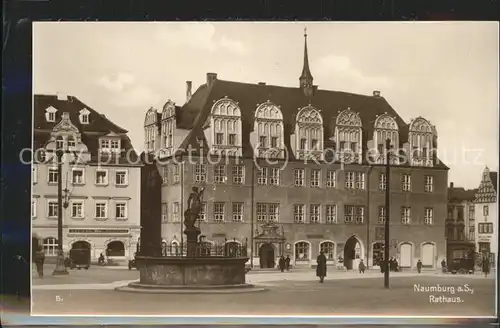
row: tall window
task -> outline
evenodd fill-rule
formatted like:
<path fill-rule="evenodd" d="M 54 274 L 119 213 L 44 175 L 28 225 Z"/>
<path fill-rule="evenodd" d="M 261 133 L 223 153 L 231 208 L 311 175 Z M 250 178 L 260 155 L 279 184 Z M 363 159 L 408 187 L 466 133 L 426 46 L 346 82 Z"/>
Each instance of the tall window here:
<path fill-rule="evenodd" d="M 214 202 L 214 221 L 217 222 L 224 222 L 224 203 L 220 202 L 216 202 L 215 204 Z"/>
<path fill-rule="evenodd" d="M 295 244 L 295 261 L 309 261 L 309 244 L 305 242 L 299 242 Z"/>
<path fill-rule="evenodd" d="M 64 140 L 62 136 L 58 136 L 56 139 L 56 149 L 64 149 Z"/>
<path fill-rule="evenodd" d="M 167 222 L 168 216 L 168 204 L 166 203 L 162 203 L 161 211 L 162 221 L 163 222 Z"/>
<path fill-rule="evenodd" d="M 167 184 L 168 182 L 169 170 L 168 166 L 163 166 L 162 169 L 162 179 L 163 184 Z"/>
<path fill-rule="evenodd" d="M 301 204 L 298 204 L 294 205 L 294 222 L 297 223 L 304 223 L 305 221 L 305 205 Z"/>
<path fill-rule="evenodd" d="M 71 207 L 71 217 L 73 218 L 80 219 L 84 217 L 83 212 L 83 202 L 81 201 L 73 201 Z"/>
<path fill-rule="evenodd" d="M 356 223 L 361 224 L 364 222 L 364 207 L 362 206 L 356 206 L 356 214 L 355 219 Z"/>
<path fill-rule="evenodd" d="M 223 145 L 224 143 L 224 137 L 223 133 L 216 133 L 216 144 L 219 145 Z"/>
<path fill-rule="evenodd" d="M 337 209 L 336 205 L 334 205 L 328 204 L 330 205 L 326 205 L 326 223 L 329 224 L 333 224 L 338 222 L 337 219 Z"/>
<path fill-rule="evenodd" d="M 229 146 L 230 145 L 236 145 L 236 134 L 232 133 L 228 135 Z"/>
<path fill-rule="evenodd" d="M 115 215 L 116 219 L 120 219 L 123 220 L 127 218 L 127 203 L 125 202 L 117 202 L 115 205 Z"/>
<path fill-rule="evenodd" d="M 37 216 L 37 206 L 36 206 L 37 204 L 36 199 L 32 199 L 31 204 L 31 214 L 32 218 L 36 218 Z"/>
<path fill-rule="evenodd" d="M 206 209 L 207 205 L 206 203 L 202 203 L 200 211 L 198 215 L 198 220 L 202 222 L 205 222 L 207 220 L 207 216 L 206 215 L 207 211 Z"/>
<path fill-rule="evenodd" d="M 346 205 L 344 208 L 344 222 L 347 223 L 351 223 L 354 221 L 355 207 L 356 206 Z"/>
<path fill-rule="evenodd" d="M 49 168 L 48 171 L 48 183 L 57 183 L 58 181 L 58 172 L 57 168 Z"/>
<path fill-rule="evenodd" d="M 128 183 L 128 171 L 126 170 L 117 170 L 115 173 L 115 184 L 118 186 L 126 186 Z"/>
<path fill-rule="evenodd" d="M 402 223 L 406 225 L 411 223 L 411 208 L 409 207 L 402 207 L 401 211 Z"/>
<path fill-rule="evenodd" d="M 386 218 L 386 210 L 385 206 L 379 206 L 378 215 L 378 223 L 381 224 L 385 224 Z"/>
<path fill-rule="evenodd" d="M 72 171 L 72 183 L 75 184 L 84 184 L 84 170 L 81 168 L 73 168 Z"/>
<path fill-rule="evenodd" d="M 386 190 L 386 186 L 387 182 L 386 175 L 383 173 L 382 172 L 379 176 L 379 189 L 380 191 L 384 191 Z"/>
<path fill-rule="evenodd" d="M 242 222 L 243 220 L 243 203 L 233 203 L 232 205 L 233 215 L 232 220 L 235 222 Z"/>
<path fill-rule="evenodd" d="M 100 185 L 107 185 L 108 183 L 108 179 L 107 170 L 96 170 L 95 177 L 95 184 Z"/>
<path fill-rule="evenodd" d="M 224 165 L 216 165 L 214 171 L 214 183 L 218 184 L 222 184 L 226 182 L 226 169 Z"/>
<path fill-rule="evenodd" d="M 174 222 L 178 222 L 180 219 L 179 214 L 180 210 L 180 206 L 179 202 L 174 202 L 173 205 L 172 214 L 172 218 Z"/>
<path fill-rule="evenodd" d="M 411 191 L 411 175 L 409 174 L 403 174 L 401 178 L 402 190 L 403 191 L 407 192 Z"/>
<path fill-rule="evenodd" d="M 355 179 L 355 181 L 356 189 L 360 189 L 361 190 L 365 188 L 365 179 L 364 181 L 365 176 L 364 173 L 360 172 L 356 172 Z"/>
<path fill-rule="evenodd" d="M 483 208 L 483 214 L 486 218 L 489 214 L 489 209 L 488 205 L 484 205 Z"/>
<path fill-rule="evenodd" d="M 203 183 L 206 182 L 206 165 L 202 164 L 196 164 L 195 167 L 195 182 L 199 183 Z"/>
<path fill-rule="evenodd" d="M 327 261 L 332 261 L 335 259 L 335 255 L 334 251 L 335 247 L 335 244 L 331 242 L 322 242 L 320 245 L 320 251 L 322 251 L 326 257 L 327 259 Z"/>
<path fill-rule="evenodd" d="M 257 203 L 257 221 L 260 222 L 266 222 L 267 220 L 267 204 L 261 203 Z"/>
<path fill-rule="evenodd" d="M 305 184 L 305 173 L 304 169 L 295 169 L 294 172 L 295 182 L 295 186 L 304 186 Z"/>
<path fill-rule="evenodd" d="M 312 205 L 310 205 L 310 223 L 320 223 L 320 205 L 314 204 Z"/>
<path fill-rule="evenodd" d="M 107 217 L 107 203 L 105 202 L 96 202 L 95 205 L 95 218 L 98 219 L 106 219 Z"/>
<path fill-rule="evenodd" d="M 425 188 L 424 186 L 425 192 L 433 192 L 433 176 L 425 176 Z"/>
<path fill-rule="evenodd" d="M 428 225 L 432 225 L 433 223 L 433 208 L 425 208 L 424 213 L 424 224 Z"/>
<path fill-rule="evenodd" d="M 57 255 L 58 243 L 57 239 L 52 237 L 48 237 L 50 238 L 45 238 L 43 241 L 43 250 L 46 256 L 53 256 Z"/>
<path fill-rule="evenodd" d="M 173 183 L 179 183 L 180 179 L 180 169 L 178 164 L 174 164 L 173 167 Z"/>
<path fill-rule="evenodd" d="M 58 216 L 58 204 L 57 200 L 49 200 L 48 203 L 48 217 L 51 218 L 57 218 Z"/>
<path fill-rule="evenodd" d="M 261 167 L 258 174 L 258 178 L 257 180 L 259 185 L 265 185 L 267 184 L 268 168 L 266 167 Z"/>
<path fill-rule="evenodd" d="M 240 165 L 236 166 L 233 166 L 232 169 L 233 183 L 236 184 L 243 184 L 244 182 L 244 166 Z"/>
<path fill-rule="evenodd" d="M 280 169 L 278 168 L 270 168 L 269 171 L 269 181 L 270 185 L 273 185 L 278 186 L 280 182 Z"/>
<path fill-rule="evenodd" d="M 38 169 L 36 165 L 33 165 L 32 168 L 32 183 L 37 183 L 38 171 Z"/>
<path fill-rule="evenodd" d="M 270 222 L 272 222 L 277 223 L 279 220 L 279 204 L 268 204 L 268 211 L 269 217 L 268 215 L 269 221 Z"/>
<path fill-rule="evenodd" d="M 311 172 L 311 187 L 319 187 L 320 185 L 320 173 L 321 171 L 316 169 L 312 169 Z"/>
<path fill-rule="evenodd" d="M 257 221 L 260 222 L 278 222 L 279 220 L 279 204 L 259 203 L 257 203 Z"/>
<path fill-rule="evenodd" d="M 267 142 L 267 137 L 265 136 L 261 136 L 259 137 L 260 147 L 265 148 L 267 148 L 268 147 Z"/>
<path fill-rule="evenodd" d="M 331 188 L 337 187 L 336 186 L 336 171 L 329 170 L 327 171 L 326 182 L 326 187 Z"/>

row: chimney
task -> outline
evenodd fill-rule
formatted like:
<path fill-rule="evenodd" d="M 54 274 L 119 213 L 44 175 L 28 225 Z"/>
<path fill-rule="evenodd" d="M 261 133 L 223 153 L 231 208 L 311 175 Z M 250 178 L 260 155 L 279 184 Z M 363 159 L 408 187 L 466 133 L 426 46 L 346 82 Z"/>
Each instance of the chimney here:
<path fill-rule="evenodd" d="M 373 96 L 376 97 L 380 97 L 380 91 L 376 90 L 374 91 L 373 92 Z"/>
<path fill-rule="evenodd" d="M 452 182 L 450 182 L 450 188 L 454 188 L 454 183 Z"/>
<path fill-rule="evenodd" d="M 186 103 L 190 101 L 192 94 L 192 81 L 186 81 Z"/>
<path fill-rule="evenodd" d="M 265 86 L 266 84 L 266 82 L 258 82 L 258 85 Z"/>
<path fill-rule="evenodd" d="M 217 79 L 217 73 L 207 73 L 207 85 L 209 88 L 213 86 L 214 83 Z"/>
<path fill-rule="evenodd" d="M 68 99 L 68 95 L 63 93 L 58 92 L 56 95 L 57 95 L 57 100 L 63 101 L 67 101 Z"/>

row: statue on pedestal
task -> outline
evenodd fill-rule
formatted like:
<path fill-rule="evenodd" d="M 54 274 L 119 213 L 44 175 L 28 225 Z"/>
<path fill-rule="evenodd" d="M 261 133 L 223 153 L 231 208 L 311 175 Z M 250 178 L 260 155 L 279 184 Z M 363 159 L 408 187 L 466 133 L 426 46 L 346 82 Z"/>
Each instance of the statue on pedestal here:
<path fill-rule="evenodd" d="M 192 187 L 192 191 L 190 195 L 187 202 L 187 209 L 184 213 L 185 218 L 184 222 L 186 229 L 191 229 L 195 228 L 195 224 L 198 218 L 199 213 L 201 212 L 202 206 L 202 199 L 203 193 L 205 188 L 201 188 L 199 191 L 197 186 Z"/>

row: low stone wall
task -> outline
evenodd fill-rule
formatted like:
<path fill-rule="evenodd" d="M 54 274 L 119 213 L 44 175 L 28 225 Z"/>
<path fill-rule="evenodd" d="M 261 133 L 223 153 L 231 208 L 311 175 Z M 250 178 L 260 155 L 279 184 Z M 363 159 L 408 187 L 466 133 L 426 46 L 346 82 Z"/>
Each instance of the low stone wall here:
<path fill-rule="evenodd" d="M 150 257 L 136 256 L 136 262 L 140 272 L 140 280 L 139 284 L 143 285 L 162 286 L 218 286 L 245 285 L 245 263 L 249 260 L 245 258 L 207 257 L 202 258 L 176 257 Z"/>

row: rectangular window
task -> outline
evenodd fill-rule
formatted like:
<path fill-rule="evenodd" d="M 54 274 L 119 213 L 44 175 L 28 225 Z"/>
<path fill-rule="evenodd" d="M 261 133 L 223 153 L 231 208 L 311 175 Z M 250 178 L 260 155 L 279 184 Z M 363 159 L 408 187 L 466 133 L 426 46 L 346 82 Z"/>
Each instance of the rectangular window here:
<path fill-rule="evenodd" d="M 233 183 L 236 184 L 243 184 L 244 182 L 244 166 L 240 165 L 236 166 L 233 166 L 232 169 Z"/>
<path fill-rule="evenodd" d="M 224 222 L 224 210 L 225 204 L 221 202 L 218 202 L 214 203 L 214 221 L 217 222 Z"/>
<path fill-rule="evenodd" d="M 73 168 L 72 171 L 72 184 L 75 184 L 80 185 L 84 184 L 84 169 L 80 168 Z"/>
<path fill-rule="evenodd" d="M 166 203 L 162 203 L 161 211 L 162 221 L 163 222 L 167 222 L 168 216 L 168 204 Z"/>
<path fill-rule="evenodd" d="M 475 220 L 475 210 L 474 205 L 469 205 L 468 210 L 469 208 L 468 214 L 468 218 L 470 221 Z"/>
<path fill-rule="evenodd" d="M 218 145 L 222 145 L 224 141 L 224 137 L 223 133 L 216 133 L 216 144 Z"/>
<path fill-rule="evenodd" d="M 279 222 L 279 204 L 268 204 L 268 214 L 269 222 L 273 222 L 275 223 Z"/>
<path fill-rule="evenodd" d="M 83 206 L 83 201 L 72 201 L 71 208 L 71 217 L 73 218 L 80 219 L 84 217 Z"/>
<path fill-rule="evenodd" d="M 206 209 L 207 205 L 206 203 L 202 203 L 200 211 L 198 215 L 198 220 L 202 222 L 206 222 L 207 218 L 206 213 L 207 213 Z"/>
<path fill-rule="evenodd" d="M 37 183 L 38 171 L 38 167 L 35 165 L 33 165 L 32 168 L 32 183 L 35 184 Z"/>
<path fill-rule="evenodd" d="M 167 184 L 168 182 L 169 170 L 168 166 L 163 166 L 162 169 L 162 174 L 163 184 Z"/>
<path fill-rule="evenodd" d="M 357 172 L 355 176 L 356 189 L 363 190 L 365 187 L 365 179 L 364 181 L 365 176 L 364 173 L 360 172 Z"/>
<path fill-rule="evenodd" d="M 243 203 L 233 203 L 232 206 L 233 213 L 232 218 L 233 221 L 236 222 L 242 222 L 243 220 Z"/>
<path fill-rule="evenodd" d="M 402 174 L 401 181 L 402 187 L 402 191 L 409 192 L 411 191 L 411 175 L 409 174 Z"/>
<path fill-rule="evenodd" d="M 294 205 L 294 222 L 297 223 L 304 223 L 305 221 L 305 205 L 301 204 L 298 204 Z"/>
<path fill-rule="evenodd" d="M 58 216 L 58 201 L 56 200 L 49 200 L 48 203 L 48 217 L 51 218 L 57 218 Z"/>
<path fill-rule="evenodd" d="M 305 182 L 305 178 L 304 169 L 295 169 L 294 172 L 295 182 L 295 186 L 304 186 Z"/>
<path fill-rule="evenodd" d="M 354 153 L 358 152 L 357 151 L 357 143 L 355 142 L 351 142 L 350 147 L 351 145 L 351 151 Z"/>
<path fill-rule="evenodd" d="M 111 140 L 111 149 L 114 151 L 116 151 L 120 149 L 120 144 L 119 140 Z"/>
<path fill-rule="evenodd" d="M 48 121 L 50 122 L 54 122 L 55 120 L 55 112 L 49 112 L 48 115 Z"/>
<path fill-rule="evenodd" d="M 118 186 L 124 186 L 128 185 L 128 171 L 126 170 L 117 170 L 115 173 L 115 184 Z"/>
<path fill-rule="evenodd" d="M 280 169 L 278 168 L 270 168 L 269 171 L 269 183 L 270 185 L 274 185 L 276 186 L 280 184 Z"/>
<path fill-rule="evenodd" d="M 100 185 L 107 185 L 108 183 L 108 179 L 107 170 L 96 170 L 95 177 L 95 184 Z"/>
<path fill-rule="evenodd" d="M 318 140 L 316 139 L 312 139 L 311 142 L 311 149 L 313 150 L 317 150 L 318 144 Z"/>
<path fill-rule="evenodd" d="M 96 202 L 95 207 L 95 218 L 98 219 L 106 219 L 107 217 L 107 203 L 105 202 Z"/>
<path fill-rule="evenodd" d="M 342 151 L 346 149 L 346 142 L 344 141 L 340 141 L 339 146 L 339 150 Z"/>
<path fill-rule="evenodd" d="M 278 148 L 278 137 L 271 137 L 271 147 L 274 148 Z"/>
<path fill-rule="evenodd" d="M 236 134 L 230 134 L 228 135 L 229 145 L 236 145 Z"/>
<path fill-rule="evenodd" d="M 354 189 L 355 187 L 355 172 L 346 172 L 345 175 L 345 188 L 348 189 Z"/>
<path fill-rule="evenodd" d="M 484 205 L 483 208 L 483 214 L 485 217 L 489 216 L 489 209 L 488 205 Z"/>
<path fill-rule="evenodd" d="M 257 221 L 260 222 L 267 222 L 267 204 L 261 203 L 257 203 Z"/>
<path fill-rule="evenodd" d="M 32 218 L 36 218 L 37 216 L 37 203 L 36 199 L 32 199 L 31 204 L 31 214 Z"/>
<path fill-rule="evenodd" d="M 218 184 L 222 184 L 226 182 L 226 169 L 224 165 L 216 165 L 214 169 L 214 183 Z"/>
<path fill-rule="evenodd" d="M 312 205 L 310 205 L 310 223 L 314 224 L 319 223 L 320 223 L 320 205 L 314 204 Z"/>
<path fill-rule="evenodd" d="M 58 182 L 58 172 L 57 168 L 48 168 L 48 183 L 54 184 Z"/>
<path fill-rule="evenodd" d="M 493 234 L 493 223 L 479 223 L 478 226 L 478 232 L 481 234 Z"/>
<path fill-rule="evenodd" d="M 337 223 L 337 209 L 336 205 L 326 205 L 326 223 L 328 224 L 332 224 Z"/>
<path fill-rule="evenodd" d="M 118 219 L 122 219 L 122 220 L 127 218 L 127 203 L 125 202 L 116 202 L 115 207 L 115 218 Z"/>
<path fill-rule="evenodd" d="M 258 179 L 257 180 L 259 185 L 265 185 L 267 184 L 268 168 L 264 167 L 262 167 L 259 171 L 258 175 Z"/>
<path fill-rule="evenodd" d="M 355 206 L 347 205 L 344 208 L 344 222 L 350 224 L 348 223 L 353 223 L 354 221 Z"/>
<path fill-rule="evenodd" d="M 180 169 L 178 164 L 174 164 L 173 167 L 173 183 L 179 183 L 180 179 Z"/>
<path fill-rule="evenodd" d="M 433 208 L 425 208 L 424 213 L 424 224 L 428 225 L 432 225 L 433 223 Z"/>
<path fill-rule="evenodd" d="M 469 229 L 469 241 L 474 241 L 475 239 L 475 228 L 474 226 L 470 226 Z"/>
<path fill-rule="evenodd" d="M 387 180 L 386 177 L 385 173 L 381 173 L 379 176 L 379 190 L 381 191 L 385 191 L 386 189 Z"/>
<path fill-rule="evenodd" d="M 311 172 L 311 187 L 320 187 L 320 173 L 321 171 L 316 169 L 312 169 Z"/>
<path fill-rule="evenodd" d="M 424 188 L 425 192 L 433 192 L 433 176 L 425 176 L 425 184 Z"/>
<path fill-rule="evenodd" d="M 104 150 L 110 149 L 110 140 L 105 140 L 101 139 L 101 149 Z"/>
<path fill-rule="evenodd" d="M 401 216 L 402 224 L 406 225 L 411 224 L 411 208 L 409 207 L 402 207 L 401 212 Z"/>
<path fill-rule="evenodd" d="M 385 206 L 379 206 L 378 215 L 378 223 L 381 224 L 385 224 L 386 218 L 386 211 Z"/>
<path fill-rule="evenodd" d="M 305 150 L 307 142 L 308 141 L 304 138 L 303 137 L 300 141 L 300 150 Z"/>
<path fill-rule="evenodd" d="M 180 219 L 179 214 L 180 210 L 180 206 L 179 202 L 173 202 L 172 214 L 172 218 L 173 222 L 179 222 Z"/>
<path fill-rule="evenodd" d="M 326 187 L 331 188 L 335 188 L 336 186 L 336 171 L 328 170 L 327 172 Z"/>
<path fill-rule="evenodd" d="M 362 224 L 364 221 L 364 207 L 362 206 L 358 206 L 356 207 L 355 220 L 357 224 Z"/>
<path fill-rule="evenodd" d="M 206 182 L 206 165 L 202 164 L 196 164 L 195 169 L 195 182 L 198 183 L 202 183 Z"/>
<path fill-rule="evenodd" d="M 260 147 L 263 148 L 267 148 L 267 137 L 265 136 L 261 136 L 259 137 Z"/>

